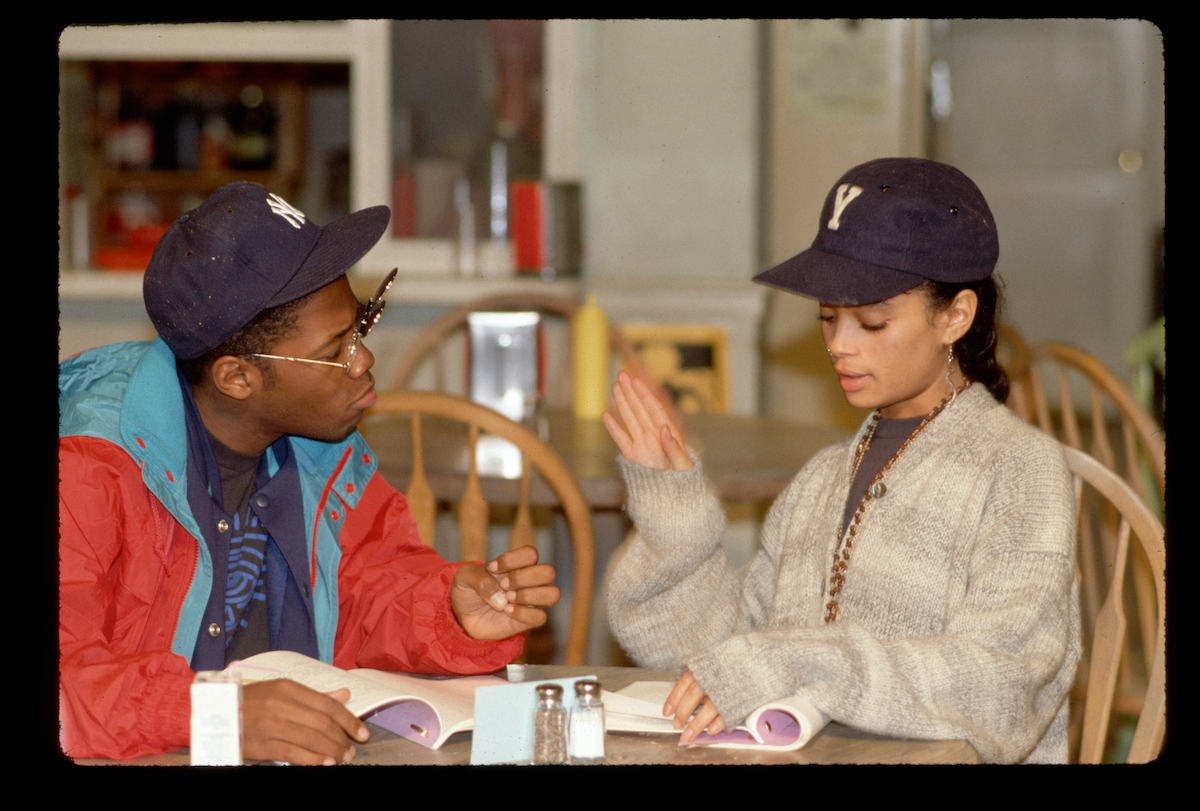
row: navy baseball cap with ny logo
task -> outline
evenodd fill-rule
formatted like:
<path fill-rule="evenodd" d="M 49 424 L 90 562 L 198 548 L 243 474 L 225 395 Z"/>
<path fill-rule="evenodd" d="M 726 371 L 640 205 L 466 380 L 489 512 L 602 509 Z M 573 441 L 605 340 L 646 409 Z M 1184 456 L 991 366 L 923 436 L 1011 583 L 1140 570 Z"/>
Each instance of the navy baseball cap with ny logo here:
<path fill-rule="evenodd" d="M 993 216 L 980 190 L 967 176 L 953 166 L 918 158 L 884 158 L 865 163 L 848 171 L 832 188 L 823 207 L 816 238 L 809 249 L 754 277 L 754 281 L 837 305 L 852 306 L 876 303 L 912 289 L 927 279 L 945 283 L 970 283 L 990 276 L 998 258 L 998 238 Z"/>
<path fill-rule="evenodd" d="M 220 188 L 196 208 L 182 215 L 161 238 L 146 270 L 143 285 L 144 304 L 155 328 L 181 361 L 199 357 L 230 338 L 262 311 L 300 298 L 343 276 L 382 236 L 391 217 L 387 206 L 376 206 L 347 215 L 321 228 L 305 218 L 304 214 L 259 184 L 237 181 Z"/>

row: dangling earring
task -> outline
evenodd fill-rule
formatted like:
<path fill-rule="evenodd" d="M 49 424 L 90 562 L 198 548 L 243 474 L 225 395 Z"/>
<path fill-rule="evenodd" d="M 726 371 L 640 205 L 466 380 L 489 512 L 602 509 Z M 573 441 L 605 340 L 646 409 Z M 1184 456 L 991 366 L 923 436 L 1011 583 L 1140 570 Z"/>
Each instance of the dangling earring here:
<path fill-rule="evenodd" d="M 953 370 L 954 355 L 953 354 L 953 344 L 949 345 L 948 358 L 948 370 L 946 375 L 946 379 L 952 390 L 952 395 L 950 403 L 953 403 L 957 395 L 957 388 L 954 384 L 951 378 Z"/>

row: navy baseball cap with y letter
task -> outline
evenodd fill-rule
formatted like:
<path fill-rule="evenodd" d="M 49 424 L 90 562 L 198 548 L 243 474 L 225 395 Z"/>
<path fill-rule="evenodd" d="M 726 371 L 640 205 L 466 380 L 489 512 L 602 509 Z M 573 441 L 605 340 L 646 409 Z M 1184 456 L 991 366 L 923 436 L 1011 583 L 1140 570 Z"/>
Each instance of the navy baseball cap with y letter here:
<path fill-rule="evenodd" d="M 998 258 L 998 237 L 991 211 L 979 188 L 962 171 L 943 163 L 917 158 L 883 158 L 864 163 L 848 171 L 830 190 L 822 210 L 818 233 L 810 248 L 753 278 L 757 282 L 813 298 L 828 304 L 854 306 L 879 302 L 914 288 L 927 279 L 947 283 L 970 283 L 990 276 Z"/>
<path fill-rule="evenodd" d="M 173 223 L 156 246 L 144 276 L 143 293 L 146 310 L 158 332 L 180 360 L 192 360 L 219 346 L 266 309 L 299 299 L 344 275 L 382 236 L 391 217 L 387 206 L 375 206 L 347 215 L 321 228 L 307 219 L 304 214 L 259 184 L 238 181 L 224 186 Z"/>

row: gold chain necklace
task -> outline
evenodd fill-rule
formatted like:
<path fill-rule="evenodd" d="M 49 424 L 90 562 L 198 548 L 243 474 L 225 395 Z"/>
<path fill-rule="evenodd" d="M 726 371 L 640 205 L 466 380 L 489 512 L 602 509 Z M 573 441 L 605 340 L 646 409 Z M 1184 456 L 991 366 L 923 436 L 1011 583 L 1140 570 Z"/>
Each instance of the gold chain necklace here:
<path fill-rule="evenodd" d="M 874 477 L 860 500 L 854 515 L 844 536 L 839 535 L 838 543 L 835 547 L 828 591 L 829 596 L 824 621 L 830 623 L 840 619 L 840 608 L 838 601 L 844 582 L 859 525 L 871 502 L 887 493 L 884 480 L 893 466 L 935 417 L 953 401 L 959 392 L 965 390 L 971 383 L 965 380 L 962 389 L 957 389 L 944 399 L 924 418 Z M 870 424 L 857 447 L 851 478 L 852 483 L 863 457 L 873 437 L 880 418 L 879 411 L 874 411 Z"/>

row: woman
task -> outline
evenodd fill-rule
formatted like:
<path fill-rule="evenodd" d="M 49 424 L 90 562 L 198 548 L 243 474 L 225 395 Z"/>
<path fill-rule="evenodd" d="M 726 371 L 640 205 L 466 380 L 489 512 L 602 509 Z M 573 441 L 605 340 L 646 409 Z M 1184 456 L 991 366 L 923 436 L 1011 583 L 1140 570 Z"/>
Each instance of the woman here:
<path fill-rule="evenodd" d="M 685 669 L 663 708 L 686 742 L 740 723 L 751 710 L 776 698 L 800 693 L 837 722 L 898 738 L 967 739 L 988 762 L 1066 762 L 1067 701 L 1080 651 L 1070 476 L 1058 442 L 1026 425 L 1003 406 L 1009 383 L 994 358 L 999 292 L 991 276 L 998 254 L 995 226 L 985 200 L 970 179 L 950 166 L 920 159 L 880 159 L 852 169 L 830 191 L 812 248 L 756 277 L 756 281 L 817 299 L 825 345 L 848 403 L 872 412 L 854 438 L 814 456 L 776 502 L 764 523 L 760 550 L 745 571 L 735 572 L 720 544 L 725 514 L 705 485 L 700 460 L 685 447 L 679 427 L 641 382 L 621 374 L 605 423 L 621 451 L 628 510 L 638 530 L 613 558 L 607 586 L 609 619 L 622 646 L 643 666 Z"/>

